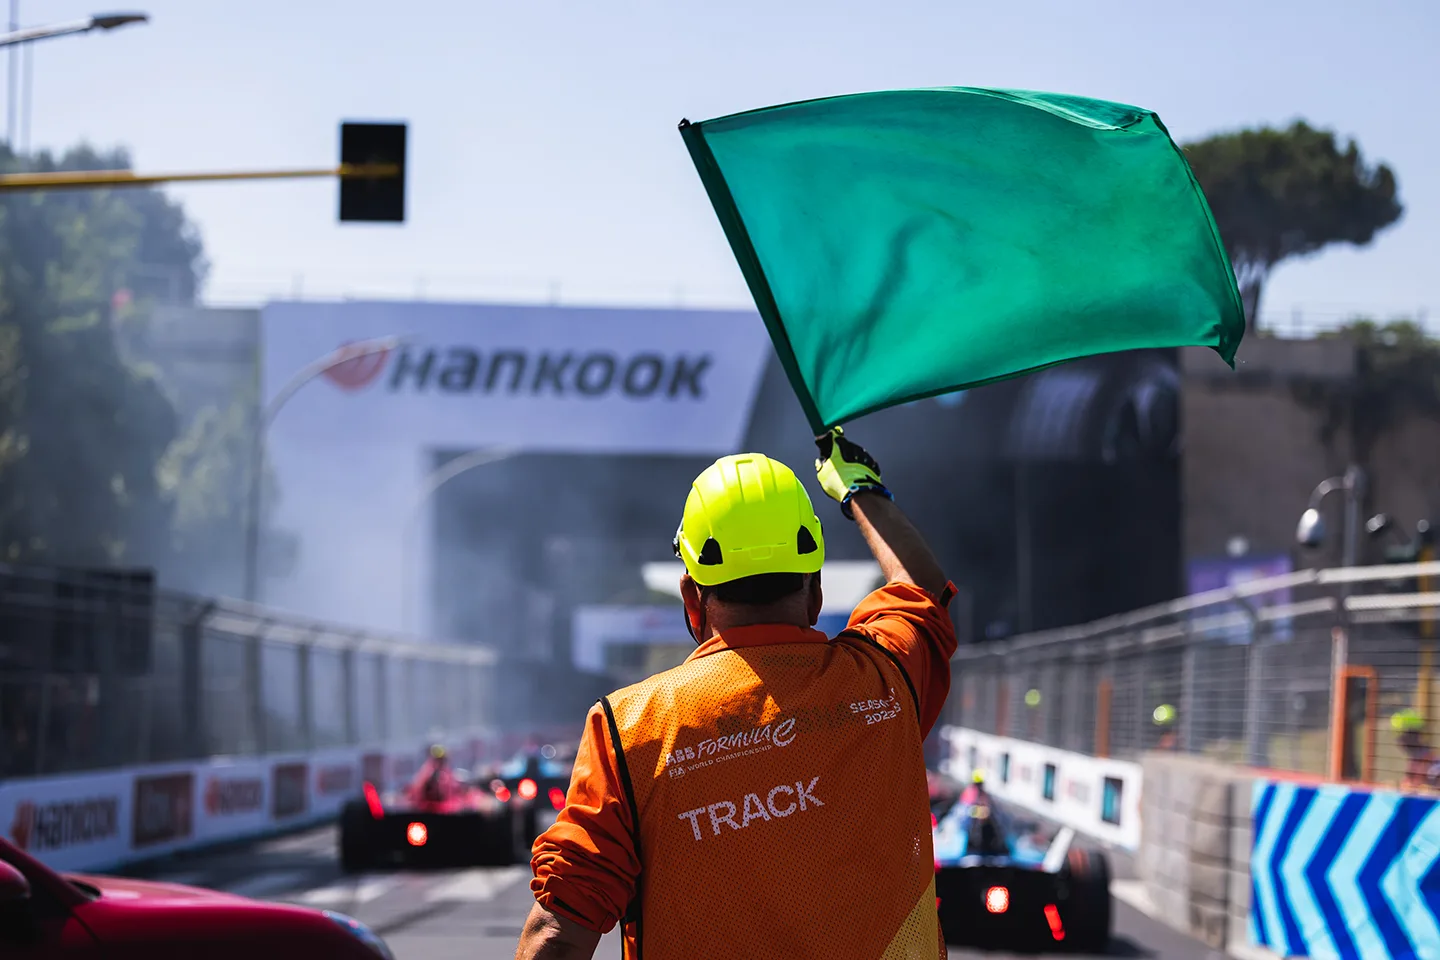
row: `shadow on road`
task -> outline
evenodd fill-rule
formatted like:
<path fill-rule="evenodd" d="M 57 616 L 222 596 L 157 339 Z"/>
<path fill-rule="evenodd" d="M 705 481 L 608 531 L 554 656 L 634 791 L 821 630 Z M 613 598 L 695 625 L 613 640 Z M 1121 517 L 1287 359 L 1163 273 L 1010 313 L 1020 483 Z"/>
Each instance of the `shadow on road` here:
<path fill-rule="evenodd" d="M 1157 956 L 1156 952 L 1147 948 L 1131 939 L 1123 936 L 1112 936 L 1109 947 L 1105 955 L 1115 957 L 1149 958 Z"/>
<path fill-rule="evenodd" d="M 1157 952 L 1138 943 L 1129 937 L 1121 935 L 1113 935 L 1105 953 L 1100 955 L 1067 953 L 1043 950 L 1024 950 L 1008 949 L 1003 952 L 986 950 L 972 946 L 952 945 L 948 946 L 948 954 L 951 960 L 970 957 L 985 958 L 989 960 L 1000 960 L 1011 957 L 1022 957 L 1026 960 L 1040 960 L 1047 957 L 1066 957 L 1071 959 L 1097 956 L 1110 957 L 1153 958 L 1158 956 Z"/>

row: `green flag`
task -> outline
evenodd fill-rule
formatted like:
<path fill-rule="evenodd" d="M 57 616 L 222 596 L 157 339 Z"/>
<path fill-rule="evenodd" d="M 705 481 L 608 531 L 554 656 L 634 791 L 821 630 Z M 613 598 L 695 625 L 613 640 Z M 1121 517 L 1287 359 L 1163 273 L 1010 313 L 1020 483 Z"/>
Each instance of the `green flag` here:
<path fill-rule="evenodd" d="M 1185 160 L 1155 113 L 1131 106 L 1064 95 L 969 88 L 943 88 L 869 93 L 776 106 L 697 123 L 681 122 L 683 136 L 811 427 L 818 432 L 884 407 L 1006 378 L 1082 356 L 1139 348 L 1206 344 L 1231 365 L 1245 327 L 1239 292 L 1207 203 Z"/>

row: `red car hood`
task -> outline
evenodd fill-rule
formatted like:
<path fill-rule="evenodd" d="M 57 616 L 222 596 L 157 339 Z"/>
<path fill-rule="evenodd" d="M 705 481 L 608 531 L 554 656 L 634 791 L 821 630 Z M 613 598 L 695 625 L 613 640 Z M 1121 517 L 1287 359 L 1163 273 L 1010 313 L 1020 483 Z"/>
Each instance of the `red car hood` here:
<path fill-rule="evenodd" d="M 77 874 L 67 874 L 66 878 L 101 890 L 102 898 L 111 900 L 180 901 L 195 901 L 234 902 L 246 899 L 232 894 L 178 884 L 126 878 Z"/>

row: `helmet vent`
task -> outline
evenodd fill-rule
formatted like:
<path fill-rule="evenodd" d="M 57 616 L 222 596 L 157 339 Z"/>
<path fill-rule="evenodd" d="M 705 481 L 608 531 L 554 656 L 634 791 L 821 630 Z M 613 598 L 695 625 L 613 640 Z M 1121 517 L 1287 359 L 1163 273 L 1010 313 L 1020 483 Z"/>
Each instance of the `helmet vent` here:
<path fill-rule="evenodd" d="M 723 565 L 723 557 L 720 544 L 711 536 L 706 540 L 698 557 L 699 565 Z"/>
<path fill-rule="evenodd" d="M 812 534 L 803 524 L 799 529 L 797 536 L 797 553 L 800 555 L 806 555 L 814 552 L 819 548 Z"/>

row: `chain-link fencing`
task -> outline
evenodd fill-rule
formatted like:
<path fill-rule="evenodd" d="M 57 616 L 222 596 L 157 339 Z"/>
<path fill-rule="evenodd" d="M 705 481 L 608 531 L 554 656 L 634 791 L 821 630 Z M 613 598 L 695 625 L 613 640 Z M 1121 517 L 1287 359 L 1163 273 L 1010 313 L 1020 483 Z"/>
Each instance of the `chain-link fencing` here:
<path fill-rule="evenodd" d="M 1209 756 L 1217 760 L 1340 780 L 1417 785 L 1428 768 L 1440 787 L 1440 692 L 1435 691 L 1440 620 L 1440 563 L 1303 571 L 1197 595 L 1085 625 L 962 648 L 954 658 L 949 723 L 1092 755 L 1128 758 L 1147 750 L 1168 749 Z"/>

